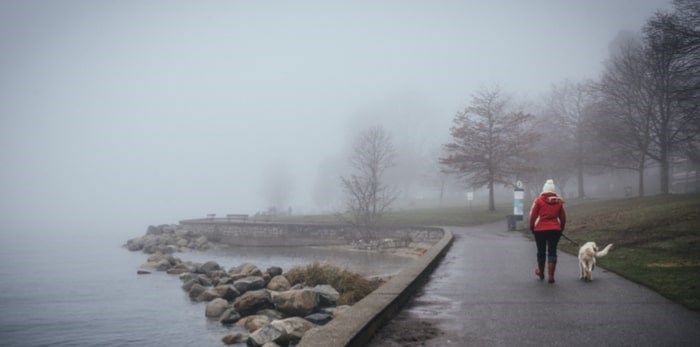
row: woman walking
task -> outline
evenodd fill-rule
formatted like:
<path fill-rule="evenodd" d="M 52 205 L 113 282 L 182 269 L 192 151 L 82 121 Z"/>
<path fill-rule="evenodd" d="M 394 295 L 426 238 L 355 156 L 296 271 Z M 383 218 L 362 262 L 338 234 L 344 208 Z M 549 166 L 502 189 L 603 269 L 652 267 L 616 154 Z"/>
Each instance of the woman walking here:
<path fill-rule="evenodd" d="M 566 214 L 563 206 L 564 202 L 555 192 L 556 188 L 552 179 L 548 179 L 543 186 L 542 192 L 533 203 L 530 213 L 529 227 L 534 236 L 537 247 L 537 265 L 535 272 L 541 281 L 544 279 L 544 270 L 545 260 L 547 260 L 548 280 L 549 283 L 554 283 L 554 273 L 556 268 L 557 258 L 557 247 L 558 243 L 566 224 Z"/>

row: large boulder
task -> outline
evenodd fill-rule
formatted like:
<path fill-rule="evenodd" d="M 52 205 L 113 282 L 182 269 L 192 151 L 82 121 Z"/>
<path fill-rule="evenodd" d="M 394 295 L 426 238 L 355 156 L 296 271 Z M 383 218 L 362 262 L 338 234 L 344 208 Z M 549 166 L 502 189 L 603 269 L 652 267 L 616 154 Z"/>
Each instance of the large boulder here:
<path fill-rule="evenodd" d="M 334 318 L 333 317 L 332 315 L 327 313 L 313 313 L 311 314 L 306 316 L 303 318 L 317 325 L 324 325 Z"/>
<path fill-rule="evenodd" d="M 179 275 L 185 273 L 190 272 L 191 269 L 186 265 L 183 263 L 179 263 L 167 270 L 167 274 L 174 275 Z"/>
<path fill-rule="evenodd" d="M 147 235 L 159 235 L 163 233 L 163 231 L 161 227 L 158 227 L 151 225 L 147 227 Z"/>
<path fill-rule="evenodd" d="M 280 329 L 285 331 L 287 336 L 287 340 L 292 341 L 299 341 L 306 332 L 314 327 L 313 323 L 304 319 L 300 317 L 291 317 L 286 319 L 276 320 L 272 321 L 270 324 Z"/>
<path fill-rule="evenodd" d="M 291 286 L 291 285 L 285 276 L 279 275 L 277 275 L 271 279 L 267 285 L 267 289 L 274 291 L 280 291 L 280 292 L 289 290 Z"/>
<path fill-rule="evenodd" d="M 229 276 L 233 281 L 250 276 L 262 276 L 262 273 L 259 268 L 253 264 L 245 263 L 239 266 L 231 268 L 228 272 Z"/>
<path fill-rule="evenodd" d="M 256 331 L 257 330 L 268 324 L 272 321 L 268 316 L 264 315 L 249 315 L 251 316 L 244 317 L 240 319 L 236 322 L 236 325 L 250 332 Z"/>
<path fill-rule="evenodd" d="M 234 302 L 234 307 L 241 315 L 245 316 L 253 313 L 261 309 L 268 308 L 272 308 L 273 306 L 271 297 L 268 291 L 263 289 L 259 290 L 249 291 L 236 298 Z"/>
<path fill-rule="evenodd" d="M 320 302 L 320 306 L 325 307 L 331 306 L 335 306 L 337 301 L 340 296 L 339 292 L 335 290 L 332 286 L 328 285 L 317 285 L 311 289 L 311 290 L 319 295 Z"/>
<path fill-rule="evenodd" d="M 263 278 L 259 276 L 247 276 L 247 277 L 239 279 L 233 282 L 233 286 L 238 290 L 238 292 L 242 293 L 253 290 L 263 289 L 265 286 L 265 282 Z"/>
<path fill-rule="evenodd" d="M 157 261 L 150 260 L 140 266 L 141 268 L 148 269 L 152 269 L 158 271 L 168 271 L 171 267 L 171 266 L 170 262 L 166 259 L 162 259 Z"/>
<path fill-rule="evenodd" d="M 285 316 L 282 313 L 274 309 L 263 309 L 256 312 L 255 315 L 264 315 L 268 317 L 272 320 L 276 320 L 281 319 Z"/>
<path fill-rule="evenodd" d="M 189 297 L 194 300 L 195 300 L 207 290 L 206 287 L 205 287 L 198 283 L 194 283 L 190 288 L 189 293 L 188 291 Z"/>
<path fill-rule="evenodd" d="M 318 293 L 308 289 L 302 289 L 300 290 L 291 290 L 279 293 L 274 296 L 273 302 L 278 311 L 291 316 L 302 316 L 307 315 L 314 311 L 319 304 L 320 299 Z"/>
<path fill-rule="evenodd" d="M 189 242 L 190 241 L 182 237 L 178 237 L 175 243 L 178 247 L 183 248 L 188 246 Z"/>
<path fill-rule="evenodd" d="M 266 271 L 270 276 L 272 278 L 276 276 L 282 275 L 283 271 L 282 268 L 274 266 L 269 268 Z"/>
<path fill-rule="evenodd" d="M 198 236 L 193 242 L 193 248 L 195 248 L 199 250 L 205 250 L 209 248 L 208 240 L 207 240 L 206 236 Z"/>
<path fill-rule="evenodd" d="M 222 298 L 228 301 L 232 301 L 236 299 L 240 295 L 238 291 L 232 286 L 228 285 L 222 285 L 211 288 L 209 288 L 196 298 L 197 301 L 211 301 L 217 298 Z"/>
<path fill-rule="evenodd" d="M 208 303 L 205 310 L 205 316 L 209 318 L 220 318 L 226 310 L 230 308 L 229 302 L 224 299 L 218 298 Z"/>
<path fill-rule="evenodd" d="M 220 317 L 219 322 L 224 325 L 229 325 L 234 324 L 241 319 L 241 317 L 239 313 L 235 311 L 236 310 L 232 308 L 228 308 Z"/>
<path fill-rule="evenodd" d="M 189 292 L 188 287 L 190 287 L 195 283 L 199 284 L 206 287 L 209 287 L 213 285 L 213 283 L 211 279 L 205 275 L 198 274 L 194 273 L 185 273 L 180 276 L 180 278 L 183 282 L 182 289 Z"/>
<path fill-rule="evenodd" d="M 181 287 L 184 291 L 189 292 L 194 285 L 197 284 L 202 285 L 202 282 L 198 276 L 190 273 L 185 277 L 183 277 L 183 283 Z"/>
<path fill-rule="evenodd" d="M 150 254 L 156 253 L 156 251 L 159 245 L 159 239 L 155 236 L 151 235 L 147 235 L 143 237 L 142 236 L 141 240 L 143 247 L 142 251 L 145 253 Z"/>
<path fill-rule="evenodd" d="M 218 285 L 229 284 L 233 283 L 233 282 L 230 277 L 229 278 L 227 273 L 223 273 L 220 277 L 217 278 L 216 283 Z"/>
<path fill-rule="evenodd" d="M 197 301 L 204 302 L 208 302 L 221 297 L 220 293 L 215 289 L 217 288 L 208 288 L 198 296 L 194 299 Z"/>
<path fill-rule="evenodd" d="M 216 289 L 219 293 L 222 298 L 232 302 L 233 301 L 238 297 L 240 296 L 240 292 L 235 289 L 236 288 L 231 285 L 227 285 L 223 284 L 225 285 L 219 285 L 215 287 Z"/>
<path fill-rule="evenodd" d="M 182 263 L 180 259 L 176 258 L 169 254 L 165 254 L 165 252 L 161 252 L 159 251 L 149 256 L 146 263 L 141 266 L 147 268 L 154 269 L 160 271 L 168 271 L 172 267 Z"/>
<path fill-rule="evenodd" d="M 209 274 L 221 269 L 220 265 L 217 263 L 213 261 L 207 261 L 207 262 L 203 264 L 198 267 L 197 272 L 203 273 L 205 274 Z"/>
<path fill-rule="evenodd" d="M 192 272 L 189 272 L 181 274 L 178 277 L 183 283 L 188 281 L 192 279 L 198 279 L 199 277 L 199 275 Z"/>
<path fill-rule="evenodd" d="M 140 238 L 135 238 L 127 241 L 126 246 L 129 251 L 138 251 L 142 250 L 144 246 L 144 241 Z"/>
<path fill-rule="evenodd" d="M 233 333 L 225 336 L 222 338 L 222 342 L 225 344 L 229 345 L 245 343 L 249 336 L 248 334 L 237 333 Z"/>
<path fill-rule="evenodd" d="M 270 342 L 274 342 L 280 344 L 286 344 L 286 331 L 283 330 L 270 324 L 268 324 L 250 334 L 250 335 L 247 341 L 248 346 L 259 347 L 265 344 Z"/>

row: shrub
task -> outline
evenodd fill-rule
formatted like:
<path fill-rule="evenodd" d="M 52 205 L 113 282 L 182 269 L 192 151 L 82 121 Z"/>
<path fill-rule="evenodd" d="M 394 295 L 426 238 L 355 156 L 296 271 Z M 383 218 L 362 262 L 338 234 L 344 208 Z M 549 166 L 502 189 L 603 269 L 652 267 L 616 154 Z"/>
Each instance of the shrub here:
<path fill-rule="evenodd" d="M 324 284 L 330 285 L 339 292 L 340 296 L 337 303 L 339 305 L 352 305 L 363 298 L 381 285 L 381 283 L 376 281 L 371 281 L 360 274 L 330 264 L 314 262 L 308 265 L 295 267 L 286 272 L 284 275 L 292 285 L 299 284 L 312 287 L 317 285 Z"/>

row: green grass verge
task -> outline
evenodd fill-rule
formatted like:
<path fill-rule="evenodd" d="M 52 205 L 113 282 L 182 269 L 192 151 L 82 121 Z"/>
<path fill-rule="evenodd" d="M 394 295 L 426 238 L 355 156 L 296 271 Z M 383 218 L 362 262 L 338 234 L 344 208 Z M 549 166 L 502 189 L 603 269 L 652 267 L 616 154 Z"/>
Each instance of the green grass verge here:
<path fill-rule="evenodd" d="M 503 222 L 505 227 L 506 219 L 506 215 L 512 214 L 512 206 L 508 205 L 497 205 L 495 211 L 488 211 L 487 207 L 483 205 L 469 207 L 449 207 L 394 210 L 384 213 L 381 225 L 398 226 L 469 226 L 501 221 Z M 304 216 L 293 216 L 275 217 L 270 220 L 277 222 L 312 223 L 338 223 L 344 220 L 349 220 L 348 216 L 328 215 L 306 215 Z"/>
<path fill-rule="evenodd" d="M 692 310 L 700 310 L 700 193 L 691 195 L 671 195 L 601 201 L 585 201 L 581 203 L 574 203 L 567 207 L 568 221 L 566 233 L 568 237 L 579 243 L 594 241 L 602 248 L 610 242 L 615 245 L 612 251 L 605 257 L 598 260 L 599 265 L 628 279 L 648 287 L 666 297 Z M 573 254 L 577 253 L 577 248 L 564 240 L 560 244 L 563 251 Z"/>
<path fill-rule="evenodd" d="M 428 208 L 422 209 L 394 211 L 385 214 L 382 220 L 382 224 L 387 225 L 403 225 L 426 226 L 469 226 L 501 221 L 506 225 L 506 215 L 512 214 L 512 206 L 497 206 L 495 211 L 488 211 L 487 207 L 481 206 L 469 208 L 463 207 Z"/>

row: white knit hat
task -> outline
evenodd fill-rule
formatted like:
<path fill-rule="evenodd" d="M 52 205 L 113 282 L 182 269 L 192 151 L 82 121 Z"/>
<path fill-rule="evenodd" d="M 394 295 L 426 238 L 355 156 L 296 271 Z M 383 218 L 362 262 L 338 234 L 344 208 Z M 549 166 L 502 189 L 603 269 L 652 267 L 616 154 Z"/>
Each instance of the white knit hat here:
<path fill-rule="evenodd" d="M 543 193 L 548 192 L 555 192 L 555 190 L 556 188 L 552 179 L 548 179 L 543 186 L 542 191 Z"/>

